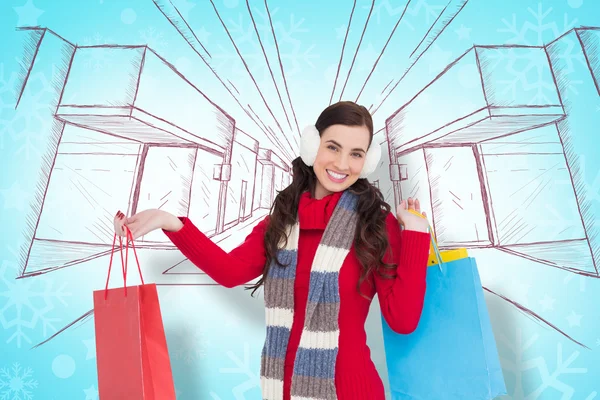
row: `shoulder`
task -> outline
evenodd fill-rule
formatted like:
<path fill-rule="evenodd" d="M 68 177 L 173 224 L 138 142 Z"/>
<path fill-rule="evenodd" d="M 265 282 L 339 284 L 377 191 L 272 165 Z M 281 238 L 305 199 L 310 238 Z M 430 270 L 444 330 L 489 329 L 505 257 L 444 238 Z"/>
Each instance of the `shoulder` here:
<path fill-rule="evenodd" d="M 264 236 L 267 230 L 269 225 L 270 218 L 269 214 L 256 222 L 253 227 L 251 232 L 250 232 L 249 236 Z"/>
<path fill-rule="evenodd" d="M 264 217 L 256 224 L 255 229 L 259 229 L 264 231 L 268 228 L 270 221 L 270 215 L 267 215 Z"/>

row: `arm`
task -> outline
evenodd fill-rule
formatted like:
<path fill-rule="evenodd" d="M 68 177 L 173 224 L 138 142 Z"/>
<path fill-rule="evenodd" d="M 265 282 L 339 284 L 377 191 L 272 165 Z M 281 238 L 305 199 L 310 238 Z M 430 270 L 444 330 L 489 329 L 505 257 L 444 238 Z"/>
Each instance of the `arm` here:
<path fill-rule="evenodd" d="M 179 217 L 180 224 L 176 225 L 176 229 L 172 230 L 162 229 L 166 235 L 191 262 L 203 271 L 219 284 L 229 288 L 246 283 L 262 275 L 266 259 L 264 244 L 264 236 L 268 223 L 268 217 L 259 222 L 252 230 L 243 243 L 228 253 L 222 249 L 199 230 L 188 218 Z"/>
<path fill-rule="evenodd" d="M 426 275 L 430 244 L 430 237 L 429 233 L 407 230 L 401 231 L 400 226 L 394 215 L 389 213 L 386 220 L 390 251 L 385 258 L 386 263 L 397 263 L 396 276 L 390 279 L 379 275 L 379 271 L 374 272 L 375 284 L 383 316 L 391 329 L 398 333 L 408 334 L 415 330 L 418 324 L 423 307 L 426 285 Z M 384 270 L 383 274 L 392 274 Z"/>

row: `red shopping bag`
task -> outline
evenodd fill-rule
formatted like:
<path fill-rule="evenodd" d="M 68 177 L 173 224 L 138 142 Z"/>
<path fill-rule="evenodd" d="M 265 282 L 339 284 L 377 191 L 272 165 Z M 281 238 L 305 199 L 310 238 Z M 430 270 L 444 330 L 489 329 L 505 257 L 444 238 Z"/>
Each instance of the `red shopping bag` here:
<path fill-rule="evenodd" d="M 94 311 L 99 400 L 167 400 L 176 399 L 170 362 L 161 314 L 156 285 L 144 283 L 131 232 L 127 230 L 125 249 L 125 260 L 123 260 L 123 243 L 119 236 L 124 287 L 109 290 L 108 285 L 116 241 L 116 234 L 114 238 L 105 290 L 94 291 Z M 142 285 L 126 287 L 126 283 L 129 242 L 130 240 L 142 281 Z"/>

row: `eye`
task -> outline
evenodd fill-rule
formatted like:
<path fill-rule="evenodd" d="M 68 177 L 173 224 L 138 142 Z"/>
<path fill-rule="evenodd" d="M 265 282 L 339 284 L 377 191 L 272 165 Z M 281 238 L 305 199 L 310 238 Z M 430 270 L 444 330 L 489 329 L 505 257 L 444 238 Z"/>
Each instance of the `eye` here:
<path fill-rule="evenodd" d="M 361 158 L 363 157 L 362 153 L 354 152 L 356 153 L 352 153 L 352 156 L 356 158 Z"/>
<path fill-rule="evenodd" d="M 333 151 L 337 151 L 337 147 L 333 145 L 332 146 L 331 144 L 327 146 L 328 149 Z"/>

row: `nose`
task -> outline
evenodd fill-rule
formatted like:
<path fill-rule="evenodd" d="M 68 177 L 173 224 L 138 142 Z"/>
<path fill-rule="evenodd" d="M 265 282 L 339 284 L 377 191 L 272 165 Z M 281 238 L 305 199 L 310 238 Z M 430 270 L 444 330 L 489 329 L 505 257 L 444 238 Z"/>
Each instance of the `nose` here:
<path fill-rule="evenodd" d="M 337 157 L 336 161 L 335 166 L 340 172 L 345 171 L 349 168 L 349 164 L 347 155 L 341 154 Z"/>

